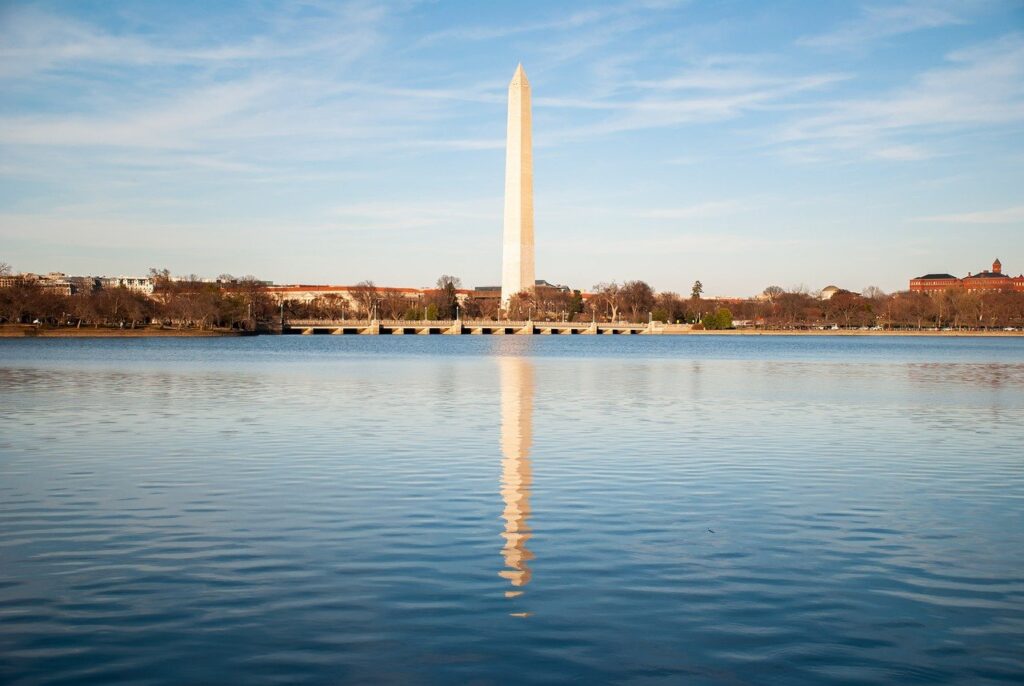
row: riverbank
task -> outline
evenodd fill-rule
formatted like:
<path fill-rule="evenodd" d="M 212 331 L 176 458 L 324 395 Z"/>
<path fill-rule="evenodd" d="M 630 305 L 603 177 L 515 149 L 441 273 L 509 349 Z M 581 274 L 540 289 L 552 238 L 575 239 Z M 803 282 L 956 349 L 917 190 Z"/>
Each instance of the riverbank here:
<path fill-rule="evenodd" d="M 66 327 L 48 327 L 29 325 L 0 325 L 0 338 L 126 338 L 179 337 L 210 337 L 239 336 L 240 331 L 224 329 L 171 329 L 144 327 L 132 329 L 84 327 L 80 328 Z"/>
<path fill-rule="evenodd" d="M 844 337 L 883 336 L 918 337 L 1024 337 L 1024 331 L 973 331 L 965 330 L 942 331 L 866 330 L 765 330 L 735 329 L 733 330 L 692 330 L 684 332 L 679 335 L 729 335 L 752 336 L 836 336 Z"/>
<path fill-rule="evenodd" d="M 1024 337 L 1024 331 L 955 331 L 848 330 L 769 330 L 765 329 L 695 330 L 688 327 L 670 325 L 656 329 L 654 335 L 739 336 L 826 336 L 853 337 L 876 336 L 925 337 Z M 229 329 L 179 329 L 144 327 L 133 329 L 105 328 L 41 327 L 30 325 L 0 325 L 0 338 L 19 338 L 32 337 L 55 338 L 100 338 L 209 337 L 241 336 L 242 332 Z M 635 335 L 650 335 L 644 330 L 637 330 Z M 539 331 L 532 335 L 545 335 Z M 467 331 L 461 335 L 473 335 Z M 378 335 L 392 335 L 385 332 Z"/>

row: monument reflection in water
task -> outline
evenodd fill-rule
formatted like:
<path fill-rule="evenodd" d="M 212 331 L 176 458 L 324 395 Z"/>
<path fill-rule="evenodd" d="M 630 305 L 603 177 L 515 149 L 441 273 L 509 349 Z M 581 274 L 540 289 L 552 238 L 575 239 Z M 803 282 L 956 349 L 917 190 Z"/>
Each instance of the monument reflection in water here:
<path fill-rule="evenodd" d="M 519 357 L 500 357 L 499 362 L 500 377 L 502 470 L 501 493 L 504 503 L 503 518 L 505 523 L 503 535 L 505 542 L 502 551 L 505 567 L 499 574 L 511 583 L 513 590 L 507 590 L 505 596 L 511 598 L 523 594 L 522 587 L 529 583 L 532 573 L 527 562 L 534 557 L 525 545 L 531 536 L 528 519 L 530 515 L 529 497 L 532 480 L 531 462 L 529 456 L 532 437 L 532 420 L 534 385 L 534 368 L 530 359 Z"/>

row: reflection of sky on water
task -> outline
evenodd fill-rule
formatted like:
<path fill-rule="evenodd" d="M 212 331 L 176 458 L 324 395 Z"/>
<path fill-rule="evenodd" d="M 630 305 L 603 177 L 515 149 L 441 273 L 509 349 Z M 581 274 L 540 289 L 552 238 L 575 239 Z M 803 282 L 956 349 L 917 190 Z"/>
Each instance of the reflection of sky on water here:
<path fill-rule="evenodd" d="M 1024 356 L 1009 344 L 885 346 L 823 340 L 795 345 L 673 342 L 520 338 L 363 340 L 299 337 L 131 346 L 87 341 L 38 346 L 36 341 L 0 343 L 0 651 L 0 682 L 15 670 L 28 682 L 73 682 L 86 672 L 105 684 L 134 673 L 154 682 L 260 681 L 266 670 L 311 682 L 500 682 L 516 672 L 524 683 L 641 681 L 655 671 L 670 680 L 813 683 L 1020 680 L 1024 603 L 1024 461 Z"/>
<path fill-rule="evenodd" d="M 293 367 L 354 358 L 373 360 L 384 353 L 389 359 L 458 356 L 527 355 L 533 357 L 558 357 L 571 359 L 732 360 L 809 362 L 914 363 L 979 363 L 1024 364 L 1024 337 L 981 338 L 872 336 L 856 337 L 699 335 L 694 336 L 409 336 L 403 337 L 333 336 L 230 338 L 182 339 L 41 339 L 30 342 L 14 339 L 0 339 L 0 362 L 57 367 L 92 367 L 143 368 L 155 364 L 161 368 L 177 365 L 198 369 L 248 368 L 252 365 Z"/>

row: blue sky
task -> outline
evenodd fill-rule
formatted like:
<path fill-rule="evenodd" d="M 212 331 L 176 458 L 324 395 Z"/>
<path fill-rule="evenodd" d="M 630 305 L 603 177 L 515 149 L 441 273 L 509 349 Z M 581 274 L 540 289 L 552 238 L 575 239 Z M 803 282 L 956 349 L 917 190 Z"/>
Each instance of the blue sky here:
<path fill-rule="evenodd" d="M 279 282 L 427 285 L 446 272 L 472 286 L 499 283 L 507 83 L 520 60 L 528 72 L 534 98 L 535 192 L 538 277 L 586 289 L 599 281 L 643 278 L 660 290 L 686 291 L 699 278 L 709 294 L 749 295 L 769 285 L 906 288 L 907 279 L 929 271 L 976 272 L 999 256 L 1008 272 L 1024 272 L 1024 4 L 1018 1 L 804 2 L 296 2 L 0 2 L 0 259 L 24 271 L 131 274 L 166 266 L 176 273 L 250 273 Z"/>

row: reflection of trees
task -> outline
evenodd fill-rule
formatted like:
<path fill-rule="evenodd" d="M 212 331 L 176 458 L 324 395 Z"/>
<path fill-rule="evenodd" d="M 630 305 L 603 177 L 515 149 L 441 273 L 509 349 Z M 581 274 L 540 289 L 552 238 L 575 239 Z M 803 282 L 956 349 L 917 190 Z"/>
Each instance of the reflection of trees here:
<path fill-rule="evenodd" d="M 977 389 L 986 388 L 992 390 L 1007 388 L 1024 389 L 1024 364 L 968 363 L 913 363 L 906 366 L 908 380 L 914 384 L 942 388 Z"/>
<path fill-rule="evenodd" d="M 505 522 L 503 537 L 505 541 L 502 552 L 506 568 L 499 573 L 517 589 L 528 584 L 532 575 L 527 562 L 534 556 L 525 546 L 531 535 L 528 520 L 530 513 L 529 498 L 532 481 L 532 471 L 529 456 L 532 437 L 532 408 L 534 388 L 533 365 L 528 359 L 519 357 L 500 357 L 499 362 L 501 398 L 501 425 L 502 469 L 501 493 L 504 503 L 503 518 Z M 521 595 L 521 590 L 506 591 L 507 598 Z"/>

